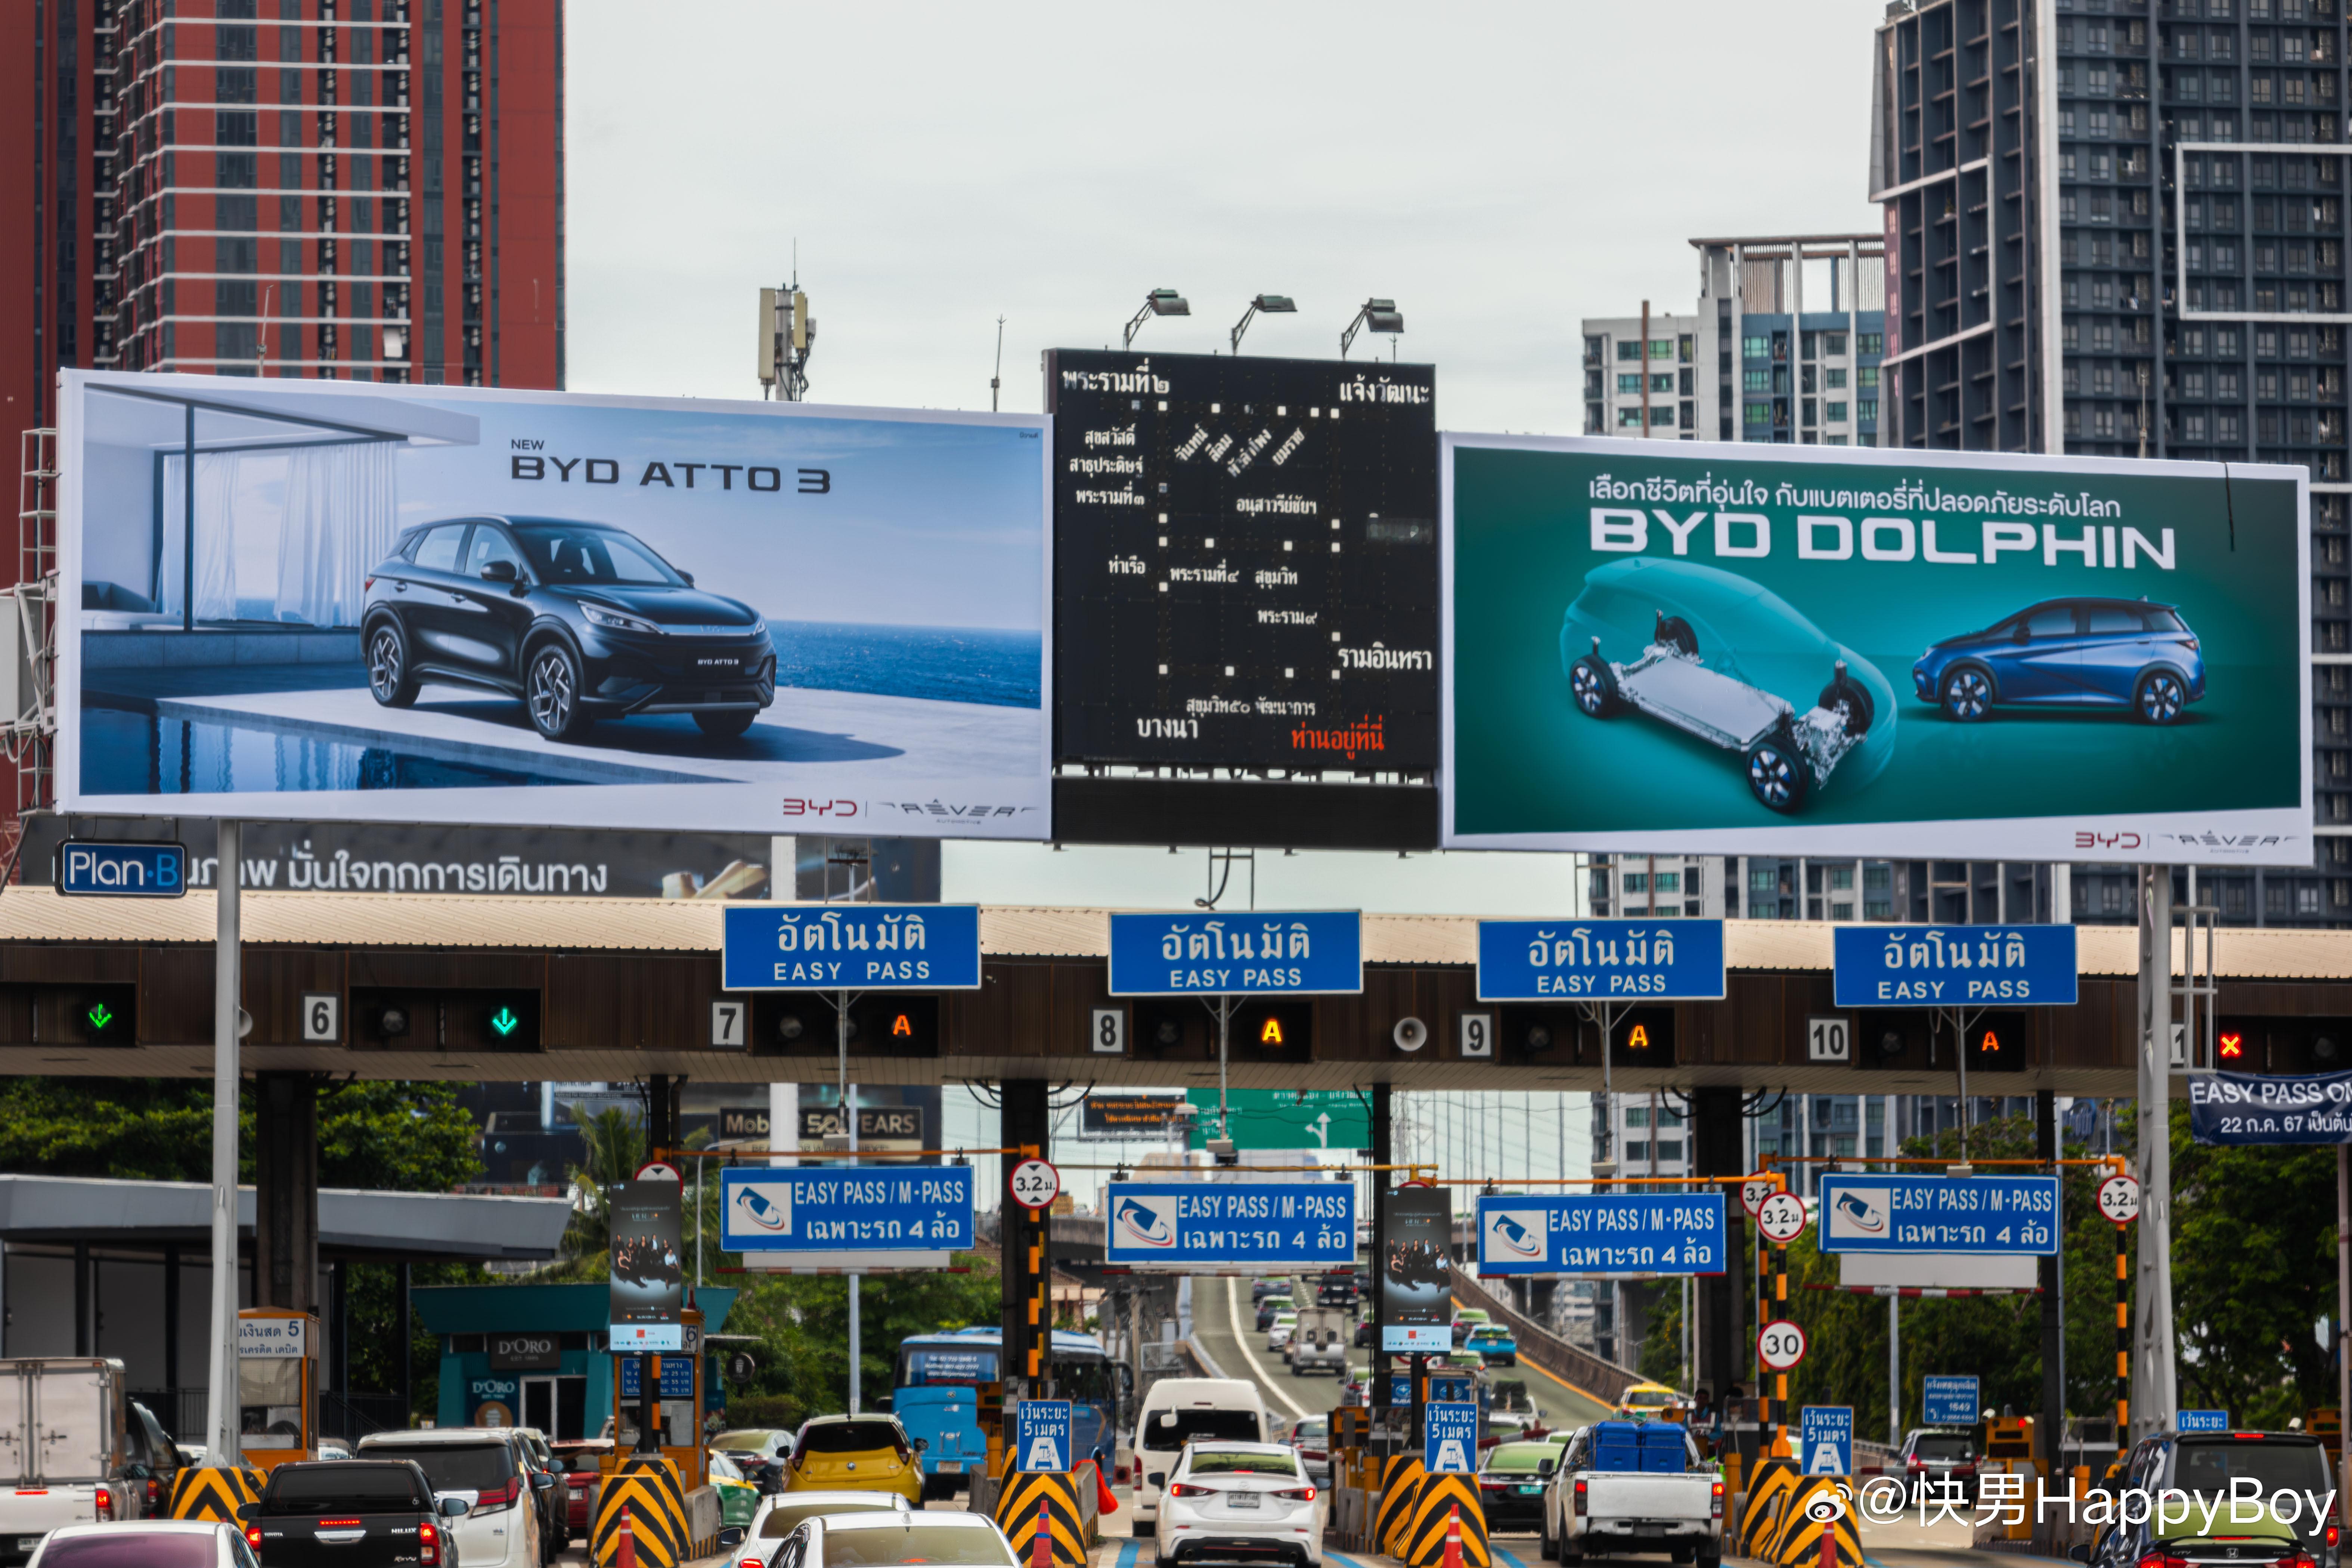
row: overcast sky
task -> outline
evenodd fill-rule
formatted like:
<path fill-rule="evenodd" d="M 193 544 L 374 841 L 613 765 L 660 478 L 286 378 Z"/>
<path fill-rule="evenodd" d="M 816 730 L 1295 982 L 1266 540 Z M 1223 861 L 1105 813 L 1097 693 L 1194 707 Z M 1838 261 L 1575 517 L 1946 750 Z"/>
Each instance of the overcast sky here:
<path fill-rule="evenodd" d="M 1040 350 L 1110 344 L 1148 289 L 1171 286 L 1190 297 L 1193 317 L 1147 323 L 1138 349 L 1219 350 L 1254 292 L 1293 294 L 1300 313 L 1255 324 L 1246 352 L 1324 356 L 1367 295 L 1392 296 L 1408 320 L 1400 355 L 1437 364 L 1441 428 L 1573 433 L 1579 426 L 1578 318 L 1691 306 L 1697 286 L 1690 236 L 1874 230 L 1865 186 L 1869 50 L 1881 0 L 1509 5 L 916 5 L 703 0 L 655 12 L 618 0 L 573 0 L 568 13 L 570 387 L 584 391 L 753 397 L 754 290 L 790 273 L 794 238 L 819 331 L 812 400 L 986 409 L 998 315 L 1003 315 L 1004 407 L 1038 409 Z"/>
<path fill-rule="evenodd" d="M 1870 44 L 1883 0 L 1509 5 L 908 5 L 707 0 L 658 12 L 616 0 L 575 0 L 568 7 L 570 387 L 598 392 L 753 397 L 756 289 L 789 275 L 794 246 L 819 329 L 812 400 L 984 410 L 1001 313 L 1005 409 L 1041 407 L 1040 351 L 1110 345 L 1149 289 L 1177 288 L 1196 313 L 1144 326 L 1139 350 L 1219 351 L 1253 293 L 1290 293 L 1300 313 L 1255 323 L 1245 351 L 1325 357 L 1364 298 L 1391 296 L 1408 319 L 1400 356 L 1437 364 L 1441 428 L 1573 433 L 1580 428 L 1580 317 L 1691 308 L 1698 285 L 1690 237 L 1874 230 L 1865 195 Z M 1565 856 L 1320 856 L 1268 861 L 1258 882 L 1261 904 L 1534 915 L 1568 908 L 1574 872 Z M 947 864 L 950 898 L 1184 906 L 1202 889 L 1203 855 L 953 845 Z"/>

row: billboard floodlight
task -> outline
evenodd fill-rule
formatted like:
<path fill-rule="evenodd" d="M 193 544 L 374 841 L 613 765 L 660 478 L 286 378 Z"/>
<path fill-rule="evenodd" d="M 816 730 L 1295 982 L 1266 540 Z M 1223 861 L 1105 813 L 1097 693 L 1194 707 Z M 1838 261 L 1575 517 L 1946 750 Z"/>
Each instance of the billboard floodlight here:
<path fill-rule="evenodd" d="M 1142 323 L 1152 316 L 1190 316 L 1189 301 L 1173 289 L 1157 289 L 1148 292 L 1143 305 L 1127 324 L 1122 346 L 1131 348 L 1133 339 Z"/>
<path fill-rule="evenodd" d="M 1291 297 L 1277 294 L 1261 293 L 1253 297 L 1244 316 L 1230 332 L 1232 349 L 1237 353 L 1239 342 L 1255 316 L 1260 313 L 1297 313 L 1297 307 Z"/>
<path fill-rule="evenodd" d="M 1344 360 L 1358 332 L 1367 329 L 1377 334 L 1396 335 L 1404 331 L 1404 319 L 1391 299 L 1370 298 L 1364 303 L 1341 336 L 1341 355 Z"/>

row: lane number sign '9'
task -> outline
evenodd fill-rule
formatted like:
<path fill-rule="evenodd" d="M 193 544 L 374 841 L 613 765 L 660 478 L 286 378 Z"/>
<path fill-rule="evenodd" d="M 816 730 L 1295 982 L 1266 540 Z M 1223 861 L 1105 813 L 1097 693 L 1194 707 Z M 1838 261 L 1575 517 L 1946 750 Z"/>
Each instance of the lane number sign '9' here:
<path fill-rule="evenodd" d="M 2141 1184 L 2130 1175 L 2116 1174 L 2103 1182 L 2096 1195 L 2099 1211 L 2104 1217 L 2119 1226 L 2126 1226 L 2136 1220 L 2139 1215 L 2141 1201 Z"/>
<path fill-rule="evenodd" d="M 1803 1202 L 1790 1194 L 1782 1191 L 1766 1198 L 1757 1209 L 1757 1224 L 1764 1237 L 1777 1245 L 1784 1246 L 1797 1238 L 1806 1228 L 1808 1218 Z"/>
<path fill-rule="evenodd" d="M 1794 1369 L 1804 1358 L 1807 1348 L 1806 1337 L 1801 1327 L 1791 1321 L 1781 1321 L 1765 1324 L 1758 1335 L 1758 1351 L 1759 1361 L 1767 1369 L 1776 1372 L 1785 1372 Z"/>
<path fill-rule="evenodd" d="M 1042 1210 L 1049 1206 L 1059 1194 L 1061 1184 L 1057 1169 L 1045 1160 L 1034 1158 L 1022 1161 L 1010 1173 L 1008 1184 L 1011 1194 L 1016 1202 L 1032 1210 Z"/>

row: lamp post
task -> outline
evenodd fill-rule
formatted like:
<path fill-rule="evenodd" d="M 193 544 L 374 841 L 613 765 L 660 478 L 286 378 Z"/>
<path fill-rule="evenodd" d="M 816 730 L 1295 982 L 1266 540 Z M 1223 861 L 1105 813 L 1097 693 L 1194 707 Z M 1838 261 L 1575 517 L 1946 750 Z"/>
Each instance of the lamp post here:
<path fill-rule="evenodd" d="M 1297 308 L 1291 297 L 1262 293 L 1253 297 L 1248 309 L 1242 319 L 1231 331 L 1230 340 L 1233 352 L 1237 354 L 1239 342 L 1256 315 L 1262 313 L 1296 313 Z"/>
<path fill-rule="evenodd" d="M 1341 358 L 1345 359 L 1353 342 L 1360 331 L 1368 329 L 1375 334 L 1397 335 L 1404 331 L 1404 319 L 1391 300 L 1372 297 L 1367 300 L 1343 332 L 1340 341 Z"/>
<path fill-rule="evenodd" d="M 1153 316 L 1190 316 L 1189 301 L 1172 289 L 1157 289 L 1149 292 L 1142 306 L 1125 326 L 1122 347 L 1131 349 L 1133 340 L 1142 324 Z"/>

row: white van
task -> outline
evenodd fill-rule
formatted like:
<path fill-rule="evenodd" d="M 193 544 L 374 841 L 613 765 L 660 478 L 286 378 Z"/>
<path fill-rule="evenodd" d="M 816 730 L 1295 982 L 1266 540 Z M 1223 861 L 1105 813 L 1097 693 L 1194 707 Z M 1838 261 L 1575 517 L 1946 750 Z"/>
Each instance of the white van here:
<path fill-rule="evenodd" d="M 1276 1440 L 1256 1384 L 1241 1379 L 1164 1378 L 1150 1386 L 1143 1400 L 1131 1446 L 1136 1478 L 1130 1517 L 1132 1532 L 1139 1538 L 1154 1533 L 1161 1491 L 1186 1443 L 1203 1439 L 1255 1442 Z"/>

